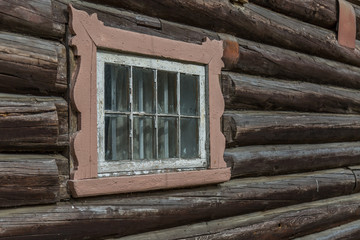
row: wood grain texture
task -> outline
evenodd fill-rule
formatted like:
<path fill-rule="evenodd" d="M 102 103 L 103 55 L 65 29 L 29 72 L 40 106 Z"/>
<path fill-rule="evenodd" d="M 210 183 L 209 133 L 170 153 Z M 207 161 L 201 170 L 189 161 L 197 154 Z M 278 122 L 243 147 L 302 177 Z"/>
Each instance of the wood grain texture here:
<path fill-rule="evenodd" d="M 334 197 L 353 193 L 355 181 L 354 176 L 350 170 L 342 169 L 323 171 L 304 174 L 297 174 L 278 177 L 269 177 L 232 180 L 216 186 L 155 193 L 151 195 L 137 194 L 87 199 L 60 203 L 56 205 L 0 211 L 0 224 L 2 228 L 0 237 L 7 239 L 62 239 L 66 238 L 73 239 L 97 238 L 114 235 L 122 236 L 198 222 L 227 217 L 286 206 L 319 199 Z M 354 218 L 353 205 L 349 204 L 342 204 L 340 210 L 342 214 L 332 211 L 323 213 L 328 217 L 330 212 L 336 215 L 342 221 Z M 299 214 L 294 216 L 299 218 Z"/>
<path fill-rule="evenodd" d="M 119 239 L 126 240 L 140 240 L 144 239 L 151 240 L 199 239 L 214 240 L 238 240 L 261 239 L 273 240 L 284 239 L 291 239 L 329 228 L 352 221 L 359 219 L 360 205 L 359 200 L 360 194 L 337 198 L 308 203 L 262 212 L 258 212 L 246 215 L 227 218 L 190 225 L 190 224 L 169 229 L 141 234 L 125 237 Z"/>
<path fill-rule="evenodd" d="M 356 5 L 353 5 L 355 11 L 356 17 L 356 39 L 360 40 L 360 6 Z"/>
<path fill-rule="evenodd" d="M 230 62 L 225 58 L 224 60 L 226 69 L 237 72 L 289 80 L 296 80 L 310 82 L 320 84 L 327 84 L 347 87 L 350 88 L 360 88 L 360 68 L 351 66 L 345 64 L 291 51 L 276 47 L 248 41 L 238 38 L 234 38 L 227 35 L 220 35 L 221 39 L 225 40 L 228 39 L 239 44 L 238 51 L 239 52 L 238 57 L 235 62 Z"/>
<path fill-rule="evenodd" d="M 69 179 L 70 172 L 69 171 L 69 160 L 65 157 L 61 155 L 55 154 L 7 154 L 1 153 L 0 156 L 0 161 L 5 161 L 9 162 L 14 161 L 16 165 L 16 161 L 27 161 L 31 162 L 32 160 L 41 161 L 45 161 L 46 163 L 51 160 L 55 160 L 57 167 L 58 172 L 59 190 L 59 199 L 61 200 L 65 200 L 70 198 L 67 187 L 67 183 Z"/>
<path fill-rule="evenodd" d="M 240 39 L 236 39 L 228 35 L 224 35 L 203 29 L 171 22 L 164 20 L 97 4 L 80 1 L 72 2 L 75 8 L 88 12 L 89 14 L 96 13 L 98 17 L 105 25 L 146 34 L 188 42 L 196 43 L 200 44 L 206 36 L 211 39 L 221 39 L 225 40 L 230 39 L 238 42 L 239 46 L 237 54 L 239 54 L 238 61 L 234 64 L 230 64 L 225 61 L 225 68 L 229 70 L 250 74 L 272 77 L 289 80 L 298 80 L 324 84 L 329 84 L 354 88 L 360 88 L 360 69 L 355 67 L 292 51 Z"/>
<path fill-rule="evenodd" d="M 228 147 L 253 145 L 296 144 L 309 144 L 333 142 L 352 141 L 360 140 L 360 115 L 328 114 L 302 113 L 298 112 L 273 112 L 241 111 L 233 112 L 227 111 L 223 116 L 223 126 L 224 134 L 226 138 Z"/>
<path fill-rule="evenodd" d="M 360 233 L 360 220 L 358 220 L 349 223 L 320 232 L 309 235 L 302 237 L 294 239 L 297 240 L 315 240 L 313 239 L 320 240 L 355 240 L 359 239 Z"/>
<path fill-rule="evenodd" d="M 57 202 L 59 199 L 59 182 L 57 165 L 54 159 L 33 159 L 29 160 L 21 159 L 5 159 L 0 155 L 0 190 L 1 194 L 0 203 L 0 207 L 9 207 L 25 205 L 29 205 L 51 203 Z"/>
<path fill-rule="evenodd" d="M 251 0 L 251 2 L 261 6 L 286 15 L 292 17 L 296 18 L 302 21 L 306 22 L 322 27 L 330 29 L 335 29 L 337 21 L 337 0 L 312 0 L 314 1 L 294 0 Z"/>
<path fill-rule="evenodd" d="M 131 10 L 143 14 L 185 24 L 218 32 L 225 33 L 255 41 L 277 46 L 284 48 L 350 64 L 360 67 L 360 49 L 351 50 L 340 46 L 337 42 L 336 36 L 334 32 L 299 21 L 271 11 L 253 4 L 246 4 L 242 7 L 232 5 L 229 1 L 210 0 L 205 2 L 188 0 L 155 0 L 151 1 L 143 0 L 139 1 L 91 0 L 91 2 L 95 2 Z"/>
<path fill-rule="evenodd" d="M 28 94 L 32 93 L 45 95 L 50 94 L 61 94 L 65 92 L 67 88 L 66 57 L 65 46 L 56 42 L 4 32 L 0 32 L 0 91 L 10 93 L 24 93 Z"/>
<path fill-rule="evenodd" d="M 224 157 L 228 164 L 228 166 L 232 168 L 232 177 L 258 176 L 269 175 L 276 175 L 295 172 L 301 172 L 340 167 L 343 167 L 360 164 L 360 142 L 351 142 L 349 143 L 312 144 L 282 145 L 256 146 L 250 146 L 227 149 L 225 152 Z"/>
<path fill-rule="evenodd" d="M 47 38 L 60 39 L 64 37 L 65 33 L 65 24 L 66 20 L 65 16 L 57 7 L 56 1 L 48 0 L 29 0 L 25 1 L 19 0 L 2 0 L 0 3 L 0 29 L 3 30 L 21 33 Z"/>
<path fill-rule="evenodd" d="M 96 13 L 100 21 L 104 22 L 104 25 L 116 28 L 133 31 L 140 33 L 144 33 L 156 36 L 173 39 L 181 41 L 196 43 L 201 44 L 206 37 L 212 40 L 214 39 L 219 40 L 218 35 L 214 32 L 209 31 L 205 29 L 197 28 L 160 19 L 121 9 L 98 4 L 82 1 L 72 1 L 71 3 L 76 9 L 85 11 L 89 14 L 92 14 Z M 62 2 L 66 2 L 69 0 L 57 0 Z"/>
<path fill-rule="evenodd" d="M 295 81 L 286 81 L 275 79 L 271 79 L 229 72 L 222 72 L 222 86 L 225 103 L 225 108 L 231 110 L 268 110 L 291 111 L 316 112 L 341 113 L 360 113 L 360 92 L 355 90 Z"/>
<path fill-rule="evenodd" d="M 0 94 L 0 127 L 1 131 L 0 140 L 1 151 L 34 151 L 38 150 L 45 151 L 50 151 L 64 149 L 68 144 L 68 108 L 67 103 L 63 98 L 57 97 L 40 97 L 9 94 Z"/>

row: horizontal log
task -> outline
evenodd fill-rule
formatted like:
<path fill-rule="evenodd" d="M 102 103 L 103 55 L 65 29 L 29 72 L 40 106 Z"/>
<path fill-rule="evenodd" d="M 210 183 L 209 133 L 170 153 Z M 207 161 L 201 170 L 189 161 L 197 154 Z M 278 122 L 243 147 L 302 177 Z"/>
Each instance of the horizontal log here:
<path fill-rule="evenodd" d="M 209 30 L 194 27 L 176 23 L 132 12 L 121 9 L 83 1 L 73 1 L 71 4 L 77 9 L 85 11 L 89 14 L 97 14 L 98 19 L 103 22 L 105 26 L 108 26 L 152 35 L 166 38 L 175 39 L 181 41 L 189 42 L 201 44 L 206 36 L 211 39 L 220 39 L 216 32 L 207 31 Z M 57 0 L 65 3 L 69 0 Z"/>
<path fill-rule="evenodd" d="M 31 37 L 27 37 L 11 33 L 0 32 L 0 92 L 14 93 L 39 94 L 61 94 L 65 92 L 67 88 L 66 57 L 65 47 L 61 43 Z"/>
<path fill-rule="evenodd" d="M 232 169 L 232 177 L 258 176 L 269 175 L 276 175 L 297 172 L 313 171 L 316 170 L 350 166 L 360 164 L 360 142 L 351 142 L 349 143 L 312 144 L 282 145 L 256 146 L 250 146 L 227 149 L 224 154 L 224 158 L 227 163 Z"/>
<path fill-rule="evenodd" d="M 68 183 L 70 173 L 69 168 L 69 160 L 65 157 L 61 155 L 55 154 L 2 154 L 4 153 L 0 154 L 0 162 L 3 161 L 7 161 L 9 162 L 14 161 L 16 165 L 16 161 L 26 161 L 31 162 L 32 160 L 36 160 L 37 162 L 44 161 L 47 163 L 50 161 L 55 160 L 57 167 L 58 173 L 59 191 L 58 196 L 60 200 L 65 200 L 70 198 L 70 196 L 67 189 L 67 181 Z M 26 200 L 23 204 L 27 204 Z"/>
<path fill-rule="evenodd" d="M 65 25 L 66 19 L 64 14 L 57 10 L 57 2 L 52 0 L 29 0 L 25 1 L 19 0 L 2 0 L 0 3 L 0 30 L 11 31 L 20 33 L 24 33 L 35 36 L 59 39 L 65 37 Z"/>
<path fill-rule="evenodd" d="M 282 79 L 307 81 L 317 83 L 331 84 L 353 88 L 360 88 L 360 69 L 358 68 L 343 64 L 279 48 L 240 39 L 235 39 L 231 37 L 230 39 L 238 42 L 239 46 L 237 49 L 238 59 L 235 63 L 227 61 L 228 59 L 224 59 L 226 69 L 251 74 L 278 78 Z M 105 6 L 84 2 L 74 2 L 73 5 L 78 9 L 84 10 L 90 14 L 96 13 L 98 17 L 105 25 L 157 36 L 195 43 L 201 43 L 204 38 L 217 39 L 229 40 L 229 36 L 225 35 L 219 35 L 213 32 L 198 28 L 174 23 L 167 21 Z"/>
<path fill-rule="evenodd" d="M 306 81 L 317 83 L 322 83 L 348 87 L 353 88 L 360 88 L 360 69 L 358 68 L 343 64 L 279 48 L 231 37 L 230 40 L 237 41 L 239 46 L 237 49 L 238 59 L 235 63 L 227 61 L 225 56 L 225 69 L 251 74 L 278 78 L 282 79 Z M 91 14 L 96 13 L 98 17 L 105 25 L 148 34 L 183 41 L 195 43 L 201 43 L 204 38 L 217 39 L 229 40 L 229 35 L 218 35 L 217 33 L 194 27 L 174 23 L 114 8 L 86 2 L 73 2 L 74 6 Z"/>
<path fill-rule="evenodd" d="M 359 68 L 336 62 L 283 49 L 266 45 L 248 41 L 238 38 L 234 38 L 227 35 L 219 35 L 224 40 L 230 40 L 234 44 L 238 43 L 231 52 L 230 56 L 224 55 L 223 59 L 225 63 L 225 69 L 248 74 L 291 80 L 296 80 L 310 82 L 320 84 L 327 84 L 347 87 L 350 88 L 360 88 L 360 70 Z"/>
<path fill-rule="evenodd" d="M 251 0 L 251 2 L 266 8 L 272 9 L 270 10 L 281 13 L 318 26 L 330 29 L 335 29 L 337 22 L 337 0 L 315 0 L 311 1 L 295 0 L 274 0 L 270 1 L 266 0 Z"/>
<path fill-rule="evenodd" d="M 354 5 L 353 6 L 355 11 L 356 17 L 356 39 L 360 40 L 360 6 Z"/>
<path fill-rule="evenodd" d="M 348 2 L 350 2 L 356 5 L 360 6 L 360 0 L 348 0 Z"/>
<path fill-rule="evenodd" d="M 57 165 L 54 159 L 33 159 L 29 160 L 21 159 L 4 159 L 0 155 L 0 190 L 1 194 L 0 203 L 0 207 L 11 207 L 15 206 L 28 205 L 52 203 L 59 201 L 59 181 Z"/>
<path fill-rule="evenodd" d="M 254 76 L 239 74 L 228 72 L 222 72 L 222 87 L 225 100 L 225 108 L 229 110 L 273 110 L 290 111 L 317 112 L 340 113 L 360 113 L 360 92 L 355 90 L 346 89 L 303 82 L 285 81 L 274 79 L 268 79 Z"/>
<path fill-rule="evenodd" d="M 9 94 L 0 94 L 0 132 L 1 130 L 0 140 L 1 152 L 8 151 L 19 150 L 34 151 L 38 150 L 45 151 L 51 151 L 65 148 L 68 144 L 68 126 L 67 122 L 68 116 L 67 108 L 67 103 L 63 98 L 57 97 L 40 97 Z"/>
<path fill-rule="evenodd" d="M 312 240 L 316 239 L 320 240 L 345 240 L 343 239 L 350 240 L 355 240 L 359 239 L 360 233 L 360 220 L 358 220 L 349 223 L 320 232 L 305 236 L 305 237 L 296 238 L 295 240 Z"/>
<path fill-rule="evenodd" d="M 252 145 L 297 144 L 310 144 L 319 143 L 338 142 L 355 141 L 360 140 L 360 115 L 328 114 L 302 113 L 288 112 L 270 112 L 240 111 L 238 112 L 226 112 L 223 116 L 223 129 L 227 142 L 228 147 Z"/>
<path fill-rule="evenodd" d="M 228 1 L 209 0 L 205 2 L 188 0 L 157 0 L 149 1 L 145 0 L 131 1 L 97 0 L 90 1 L 131 10 L 143 14 L 210 30 L 218 32 L 230 34 L 239 37 L 244 37 L 247 39 L 301 52 L 350 64 L 356 66 L 360 66 L 360 51 L 358 47 L 354 50 L 343 47 L 338 44 L 335 33 L 331 31 L 308 24 L 301 21 L 284 16 L 253 4 L 246 4 L 242 7 L 235 6 Z"/>
<path fill-rule="evenodd" d="M 273 210 L 217 220 L 189 225 L 125 237 L 121 240 L 138 240 L 142 239 L 155 240 L 190 239 L 223 240 L 235 239 L 237 240 L 260 239 L 274 240 L 283 239 L 290 239 L 319 231 L 352 221 L 355 226 L 358 222 L 360 204 L 358 200 L 360 195 L 358 194 L 352 196 L 348 196 L 293 206 Z M 308 238 L 311 239 L 329 239 L 327 238 Z M 343 226 L 351 227 L 351 223 Z M 347 228 L 343 232 L 351 229 Z M 354 230 L 359 232 L 359 229 Z"/>
<path fill-rule="evenodd" d="M 134 194 L 127 197 L 121 196 L 115 196 L 104 198 L 96 198 L 66 202 L 51 206 L 37 207 L 0 211 L 1 238 L 12 239 L 37 239 L 41 238 L 52 239 L 58 239 L 71 238 L 76 239 L 97 238 L 114 235 L 122 236 L 198 222 L 227 217 L 289 205 L 352 193 L 354 188 L 355 180 L 351 171 L 346 169 L 335 169 L 326 171 L 266 178 L 236 179 L 219 185 L 200 188 L 178 190 L 170 192 L 160 192 L 146 197 L 142 194 Z M 355 217 L 344 209 L 352 210 L 352 204 L 343 209 L 343 217 L 349 220 Z"/>

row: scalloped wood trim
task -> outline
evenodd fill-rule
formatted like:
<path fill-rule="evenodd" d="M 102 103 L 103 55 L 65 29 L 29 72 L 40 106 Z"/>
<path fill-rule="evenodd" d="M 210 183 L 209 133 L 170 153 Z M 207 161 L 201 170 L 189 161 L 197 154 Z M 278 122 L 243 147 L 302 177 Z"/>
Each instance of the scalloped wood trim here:
<path fill-rule="evenodd" d="M 206 65 L 208 70 L 209 92 L 210 151 L 210 169 L 221 169 L 228 172 L 227 177 L 216 178 L 207 180 L 203 184 L 218 182 L 227 181 L 230 177 L 230 169 L 226 168 L 226 164 L 223 158 L 225 146 L 225 139 L 221 131 L 220 119 L 224 111 L 224 102 L 219 81 L 219 76 L 224 65 L 221 59 L 223 55 L 223 41 L 206 39 L 201 45 L 177 41 L 139 33 L 108 27 L 99 21 L 96 14 L 89 15 L 85 12 L 77 10 L 70 5 L 70 31 L 74 35 L 69 44 L 75 48 L 75 56 L 79 57 L 79 68 L 72 78 L 72 90 L 71 99 L 79 114 L 80 118 L 79 130 L 72 139 L 72 152 L 76 162 L 76 167 L 72 175 L 73 183 L 73 192 L 74 196 L 85 196 L 86 192 L 78 195 L 78 191 L 87 191 L 80 187 L 88 184 L 80 183 L 85 179 L 91 179 L 91 185 L 102 187 L 100 183 L 106 180 L 97 178 L 97 127 L 96 96 L 97 92 L 96 85 L 96 57 L 97 49 L 108 49 L 118 52 L 134 53 L 143 55 Z M 180 176 L 175 178 L 182 182 L 181 177 L 195 176 L 197 173 L 209 170 L 191 172 L 187 174 L 181 173 L 168 173 L 172 176 Z M 143 179 L 157 178 L 157 176 L 166 176 L 169 174 L 132 176 L 127 178 Z M 163 184 L 161 188 L 178 186 L 173 184 Z M 192 177 L 195 185 L 201 184 Z M 115 181 L 125 178 L 110 178 Z M 107 194 L 99 190 L 99 194 Z M 123 192 L 121 189 L 114 192 Z M 200 173 L 199 177 L 204 176 Z M 134 191 L 130 189 L 125 191 Z"/>

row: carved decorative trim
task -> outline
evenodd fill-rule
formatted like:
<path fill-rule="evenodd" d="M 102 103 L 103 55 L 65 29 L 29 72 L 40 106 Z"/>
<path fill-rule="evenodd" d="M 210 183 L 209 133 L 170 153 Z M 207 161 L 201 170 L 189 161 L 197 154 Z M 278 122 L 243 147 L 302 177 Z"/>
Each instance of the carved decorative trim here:
<path fill-rule="evenodd" d="M 338 0 L 339 6 L 339 12 L 338 33 L 338 41 L 340 45 L 353 49 L 355 49 L 356 41 L 356 16 L 355 11 L 352 5 L 348 2 L 344 0 Z"/>
<path fill-rule="evenodd" d="M 78 70 L 72 78 L 72 88 L 71 99 L 79 115 L 79 131 L 73 136 L 72 147 L 72 152 L 76 162 L 70 185 L 75 197 L 120 193 L 121 192 L 141 191 L 157 189 L 180 187 L 213 183 L 226 181 L 230 179 L 230 168 L 227 168 L 223 156 L 225 145 L 225 139 L 220 128 L 220 119 L 224 111 L 224 102 L 220 87 L 219 78 L 223 64 L 221 59 L 223 54 L 223 45 L 222 41 L 206 39 L 201 45 L 177 41 L 119 29 L 108 27 L 99 21 L 96 14 L 88 15 L 85 11 L 76 10 L 70 4 L 70 30 L 74 36 L 70 42 L 70 46 L 74 47 L 75 53 L 79 60 Z M 210 159 L 209 170 L 148 175 L 102 178 L 97 178 L 97 109 L 96 96 L 97 92 L 96 85 L 96 54 L 98 48 L 112 50 L 116 52 L 123 52 L 143 55 L 206 65 L 208 70 L 209 100 L 210 150 Z M 162 179 L 162 184 L 140 185 L 133 187 L 125 187 L 127 182 L 136 182 L 140 184 L 145 181 L 151 181 L 151 179 Z M 188 176 L 193 182 L 185 181 Z"/>

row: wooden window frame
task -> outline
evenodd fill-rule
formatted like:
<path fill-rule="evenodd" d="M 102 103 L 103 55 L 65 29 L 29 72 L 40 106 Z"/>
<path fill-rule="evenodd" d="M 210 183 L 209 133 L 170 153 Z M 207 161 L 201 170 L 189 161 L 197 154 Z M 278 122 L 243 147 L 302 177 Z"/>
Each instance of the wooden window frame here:
<path fill-rule="evenodd" d="M 105 177 L 127 175 L 133 175 L 168 172 L 175 171 L 185 171 L 208 168 L 207 157 L 206 136 L 208 131 L 206 125 L 206 105 L 206 71 L 205 66 L 178 62 L 148 57 L 103 51 L 97 51 L 97 100 L 98 146 L 98 177 Z M 105 134 L 104 130 L 105 124 L 105 112 L 115 112 L 104 109 L 104 98 L 105 94 L 104 87 L 104 63 L 128 66 L 130 70 L 134 67 L 141 67 L 149 69 L 153 69 L 155 73 L 161 71 L 176 72 L 177 77 L 176 81 L 177 89 L 177 113 L 171 114 L 154 112 L 145 115 L 153 116 L 155 125 L 158 122 L 156 118 L 165 117 L 176 117 L 179 126 L 177 136 L 178 145 L 173 147 L 179 147 L 177 157 L 167 159 L 157 158 L 155 149 L 155 155 L 156 159 L 146 160 L 138 160 L 131 157 L 127 160 L 111 161 L 105 161 Z M 188 116 L 180 113 L 180 94 L 180 73 L 190 74 L 198 76 L 199 92 L 198 96 L 199 104 L 199 111 L 198 116 Z M 199 133 L 198 137 L 199 151 L 199 157 L 188 159 L 181 158 L 180 145 L 180 140 L 181 136 L 180 129 L 180 119 L 185 118 L 196 118 L 199 122 Z M 132 107 L 127 111 L 122 112 L 120 116 L 129 116 L 131 123 L 131 119 L 140 114 L 135 112 Z M 158 81 L 156 81 L 158 74 L 154 74 L 155 95 L 157 96 Z M 133 139 L 129 138 L 130 152 L 132 149 L 131 144 Z M 130 73 L 130 79 L 129 88 L 133 89 L 131 86 L 132 75 Z M 157 97 L 154 97 L 155 107 L 157 110 Z M 132 124 L 129 124 L 131 133 L 133 129 Z M 132 96 L 132 91 L 129 91 L 129 97 Z M 156 140 L 155 142 L 156 148 L 158 147 Z M 134 103 L 130 101 L 131 107 Z"/>
<path fill-rule="evenodd" d="M 82 197 L 153 190 L 160 189 L 185 187 L 219 183 L 229 180 L 231 176 L 230 168 L 227 167 L 223 157 L 225 146 L 225 140 L 220 127 L 220 119 L 224 110 L 224 102 L 220 87 L 219 78 L 223 64 L 221 59 L 223 55 L 223 45 L 222 41 L 206 39 L 201 45 L 177 41 L 105 26 L 98 18 L 96 14 L 88 15 L 85 11 L 76 10 L 70 4 L 70 30 L 74 36 L 70 41 L 70 45 L 74 48 L 79 64 L 78 68 L 71 80 L 71 100 L 78 113 L 79 118 L 78 130 L 72 138 L 71 152 L 75 162 L 69 185 L 73 197 Z M 203 65 L 206 67 L 208 85 L 209 121 L 209 164 L 208 169 L 154 174 L 98 178 L 97 125 L 97 53 L 99 49 L 164 59 Z"/>

